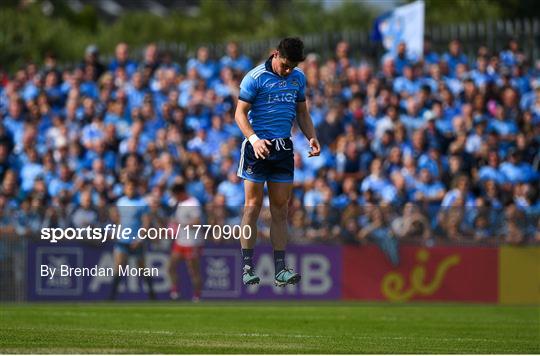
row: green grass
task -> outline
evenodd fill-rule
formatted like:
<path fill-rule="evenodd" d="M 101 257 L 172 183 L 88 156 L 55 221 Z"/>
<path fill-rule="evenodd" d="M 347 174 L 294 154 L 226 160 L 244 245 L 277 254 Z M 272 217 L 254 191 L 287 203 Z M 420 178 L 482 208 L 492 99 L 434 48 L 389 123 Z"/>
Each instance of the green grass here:
<path fill-rule="evenodd" d="M 0 353 L 540 353 L 540 307 L 512 307 L 489 305 L 357 303 L 349 302 L 318 303 L 308 302 L 204 302 L 196 305 L 184 303 L 111 303 L 5 304 L 0 306 Z"/>

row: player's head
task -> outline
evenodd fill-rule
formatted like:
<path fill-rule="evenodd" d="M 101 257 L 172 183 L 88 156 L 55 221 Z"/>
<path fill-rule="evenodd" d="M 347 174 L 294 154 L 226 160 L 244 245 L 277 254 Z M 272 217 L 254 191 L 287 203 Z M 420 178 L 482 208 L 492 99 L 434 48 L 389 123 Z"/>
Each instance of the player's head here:
<path fill-rule="evenodd" d="M 136 180 L 132 179 L 128 179 L 125 184 L 124 187 L 124 192 L 127 197 L 132 198 L 136 195 L 137 191 L 137 184 Z"/>
<path fill-rule="evenodd" d="M 284 38 L 279 44 L 274 54 L 274 59 L 275 63 L 273 66 L 274 71 L 281 76 L 285 76 L 289 75 L 296 66 L 305 59 L 304 50 L 304 45 L 302 41 L 298 38 Z"/>
<path fill-rule="evenodd" d="M 185 185 L 183 182 L 179 181 L 175 183 L 174 183 L 172 187 L 171 188 L 171 192 L 174 197 L 178 199 L 183 199 L 186 193 L 186 190 Z"/>

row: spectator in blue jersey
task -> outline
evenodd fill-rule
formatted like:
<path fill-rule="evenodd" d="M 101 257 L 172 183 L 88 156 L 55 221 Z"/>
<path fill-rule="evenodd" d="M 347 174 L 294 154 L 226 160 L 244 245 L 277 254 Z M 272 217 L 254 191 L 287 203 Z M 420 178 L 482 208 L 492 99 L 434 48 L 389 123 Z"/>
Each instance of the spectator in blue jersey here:
<path fill-rule="evenodd" d="M 295 167 L 299 170 L 294 177 L 294 193 L 297 203 L 306 200 L 323 204 L 330 190 L 331 202 L 336 209 L 346 209 L 349 202 L 342 193 L 350 188 L 349 178 L 355 178 L 358 190 L 373 158 L 381 160 L 388 187 L 381 198 L 372 190 L 365 191 L 360 198 L 369 201 L 381 200 L 399 206 L 414 200 L 417 172 L 425 167 L 448 191 L 456 176 L 465 173 L 471 178 L 469 190 L 476 200 L 501 211 L 511 203 L 522 209 L 534 209 L 538 202 L 537 195 L 524 194 L 523 190 L 538 179 L 540 110 L 539 61 L 532 66 L 518 58 L 525 56 L 514 43 L 508 51 L 496 53 L 486 47 L 467 53 L 479 60 L 470 67 L 457 55 L 454 73 L 449 74 L 452 63 L 433 59 L 430 65 L 427 53 L 423 62 L 408 62 L 401 76 L 396 77 L 397 58 L 385 57 L 379 68 L 366 65 L 353 46 L 341 42 L 336 48 L 336 55 L 327 60 L 313 56 L 300 64 L 306 78 L 305 92 L 323 149 L 320 156 L 308 159 L 300 154 Z M 31 203 L 57 204 L 67 198 L 67 205 L 79 204 L 82 190 L 93 188 L 92 203 L 113 202 L 121 195 L 125 176 L 140 175 L 147 190 L 162 191 L 168 177 L 189 176 L 194 195 L 213 202 L 216 190 L 241 158 L 235 139 L 244 135 L 234 121 L 234 111 L 240 90 L 241 72 L 224 66 L 210 83 L 200 77 L 198 69 L 194 67 L 184 76 L 171 58 L 164 58 L 151 76 L 157 49 L 151 43 L 133 72 L 119 65 L 99 77 L 89 52 L 76 68 L 62 67 L 63 60 L 47 54 L 45 69 L 41 70 L 32 62 L 5 76 L 0 86 L 0 148 L 1 189 L 11 209 L 18 210 L 23 201 L 36 221 L 41 221 Z M 309 144 L 298 127 L 293 127 L 292 136 L 297 153 L 309 151 Z M 133 97 L 130 92 L 134 82 L 140 82 L 145 93 L 137 107 L 130 109 Z M 396 106 L 399 118 L 389 131 L 387 118 L 380 117 Z M 162 173 L 160 156 L 170 154 L 167 165 L 176 169 L 173 175 Z M 324 181 L 322 192 L 312 191 L 312 182 L 317 176 Z M 58 178 L 65 164 L 71 172 L 66 179 Z M 49 211 L 47 221 L 66 221 Z M 505 219 L 490 216 L 490 223 Z M 48 197 L 34 199 L 34 194 Z M 228 53 L 215 53 L 218 58 Z M 290 209 L 302 209 L 301 204 Z"/>
<path fill-rule="evenodd" d="M 187 65 L 187 70 L 195 69 L 199 76 L 203 79 L 209 84 L 216 77 L 218 73 L 218 69 L 216 63 L 210 59 L 210 56 L 208 48 L 203 46 L 203 47 L 198 48 L 196 58 L 192 58 L 188 60 Z"/>
<path fill-rule="evenodd" d="M 252 62 L 250 58 L 240 53 L 238 42 L 232 41 L 227 44 L 226 49 L 226 55 L 220 59 L 220 65 L 223 67 L 228 67 L 237 72 L 241 73 L 245 73 L 249 71 L 252 67 Z"/>
<path fill-rule="evenodd" d="M 115 241 L 114 252 L 115 275 L 111 292 L 109 299 L 113 300 L 117 298 L 118 287 L 121 280 L 119 273 L 119 266 L 127 266 L 128 256 L 136 256 L 138 268 L 145 268 L 145 249 L 144 240 L 138 238 L 139 229 L 149 227 L 149 220 L 148 215 L 149 209 L 148 204 L 144 198 L 139 195 L 138 190 L 138 182 L 133 179 L 129 179 L 124 184 L 124 195 L 116 201 L 117 215 L 113 221 L 117 226 L 121 225 L 122 230 L 131 229 L 130 233 L 122 236 Z M 149 275 L 144 277 L 148 287 L 149 299 L 155 299 L 155 294 L 153 288 L 152 280 Z"/>
<path fill-rule="evenodd" d="M 407 48 L 406 43 L 402 42 L 398 44 L 398 45 L 394 59 L 395 68 L 398 75 L 403 75 L 403 71 L 405 67 L 411 66 L 412 62 L 412 61 L 408 54 L 407 53 Z"/>
<path fill-rule="evenodd" d="M 130 83 L 126 85 L 125 91 L 127 96 L 127 107 L 130 111 L 134 108 L 138 108 L 142 106 L 144 101 L 145 97 L 149 92 L 144 82 L 143 75 L 141 72 L 135 72 L 131 78 Z"/>
<path fill-rule="evenodd" d="M 236 214 L 240 212 L 240 209 L 244 200 L 244 190 L 243 192 L 241 181 L 233 170 L 227 174 L 227 179 L 218 185 L 217 189 L 217 193 L 222 194 L 225 198 L 226 207 L 228 208 L 230 212 Z"/>
<path fill-rule="evenodd" d="M 116 72 L 120 68 L 124 70 L 128 78 L 134 74 L 137 69 L 137 64 L 129 58 L 129 47 L 126 43 L 122 42 L 117 45 L 115 51 L 115 58 L 111 62 L 109 66 L 109 71 Z"/>
<path fill-rule="evenodd" d="M 414 200 L 420 204 L 421 204 L 423 209 L 428 212 L 431 217 L 434 217 L 446 192 L 445 186 L 438 180 L 433 177 L 428 169 L 424 168 L 419 171 L 417 182 L 415 186 Z"/>
<path fill-rule="evenodd" d="M 467 59 L 465 55 L 462 51 L 461 44 L 459 40 L 455 39 L 449 42 L 449 50 L 442 56 L 442 60 L 447 63 L 450 72 L 450 76 L 455 76 L 457 67 L 460 64 L 467 64 Z"/>
<path fill-rule="evenodd" d="M 503 65 L 510 67 L 523 63 L 525 58 L 524 54 L 520 50 L 518 41 L 514 38 L 511 38 L 508 43 L 507 49 L 500 53 L 500 59 Z"/>
<path fill-rule="evenodd" d="M 437 53 L 432 50 L 432 45 L 431 38 L 427 36 L 424 38 L 423 53 L 423 59 L 425 64 L 429 65 L 438 63 L 440 59 L 440 57 Z"/>
<path fill-rule="evenodd" d="M 25 120 L 23 112 L 23 103 L 19 98 L 14 96 L 9 102 L 8 114 L 4 118 L 2 123 L 4 127 L 7 131 L 9 135 L 15 143 L 21 143 L 24 130 L 24 126 Z"/>
<path fill-rule="evenodd" d="M 353 65 L 352 61 L 350 57 L 350 44 L 346 41 L 340 41 L 336 46 L 335 52 L 336 70 L 336 74 L 339 76 L 343 76 L 349 67 Z"/>
<path fill-rule="evenodd" d="M 41 163 L 41 159 L 36 149 L 32 147 L 28 149 L 26 153 L 27 155 L 26 160 L 24 161 L 20 171 L 21 184 L 21 188 L 23 192 L 29 192 L 32 188 L 36 179 L 44 173 L 43 165 Z"/>
<path fill-rule="evenodd" d="M 395 79 L 393 86 L 393 91 L 399 93 L 405 98 L 414 94 L 418 91 L 420 87 L 420 83 L 418 81 L 415 77 L 414 70 L 410 65 L 403 66 L 402 75 Z"/>
<path fill-rule="evenodd" d="M 476 61 L 476 68 L 470 71 L 470 77 L 474 82 L 476 86 L 480 88 L 486 86 L 487 82 L 494 81 L 495 77 L 494 79 L 488 72 L 488 59 L 485 57 L 478 57 Z"/>
<path fill-rule="evenodd" d="M 320 145 L 306 103 L 305 93 L 306 79 L 304 73 L 295 67 L 305 59 L 303 42 L 298 38 L 284 38 L 266 62 L 252 69 L 243 79 L 240 86 L 240 94 L 235 116 L 236 121 L 245 137 L 242 147 L 242 155 L 237 174 L 244 179 L 245 193 L 245 207 L 242 225 L 250 225 L 252 233 L 251 238 L 241 238 L 243 261 L 243 284 L 259 283 L 260 279 L 255 273 L 253 263 L 253 251 L 256 241 L 257 222 L 263 200 L 264 184 L 267 183 L 270 203 L 271 221 L 270 235 L 274 251 L 275 271 L 275 284 L 279 286 L 298 283 L 301 276 L 285 266 L 285 251 L 288 239 L 287 218 L 287 208 L 293 185 L 294 165 L 294 155 L 292 142 L 290 138 L 294 118 L 308 141 L 311 149 L 308 153 L 308 157 L 320 155 Z"/>

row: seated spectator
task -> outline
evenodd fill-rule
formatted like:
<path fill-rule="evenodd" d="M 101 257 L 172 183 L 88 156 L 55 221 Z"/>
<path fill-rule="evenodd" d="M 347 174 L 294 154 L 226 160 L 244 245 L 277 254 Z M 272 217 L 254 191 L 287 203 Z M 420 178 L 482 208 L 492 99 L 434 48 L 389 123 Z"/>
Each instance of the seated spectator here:
<path fill-rule="evenodd" d="M 247 73 L 253 66 L 251 59 L 248 57 L 240 53 L 239 47 L 237 42 L 232 41 L 227 44 L 226 49 L 226 55 L 220 59 L 220 65 L 223 67 L 228 67 L 237 72 L 242 73 Z"/>
<path fill-rule="evenodd" d="M 392 221 L 391 226 L 393 232 L 396 237 L 402 240 L 409 240 L 423 243 L 427 243 L 429 239 L 433 238 L 430 223 L 425 216 L 415 204 L 408 202 L 403 209 L 403 215 Z"/>
<path fill-rule="evenodd" d="M 464 53 L 462 53 L 461 43 L 456 38 L 450 42 L 449 47 L 449 51 L 442 55 L 442 60 L 448 64 L 449 70 L 451 76 L 455 76 L 458 64 L 467 64 L 467 59 Z"/>
<path fill-rule="evenodd" d="M 129 47 L 126 43 L 122 42 L 117 45 L 115 51 L 115 58 L 111 62 L 109 66 L 109 71 L 116 72 L 120 68 L 124 70 L 128 78 L 132 76 L 135 72 L 137 68 L 137 64 L 129 58 Z"/>
<path fill-rule="evenodd" d="M 188 60 L 187 65 L 187 70 L 195 69 L 200 77 L 208 83 L 213 80 L 214 80 L 217 74 L 217 68 L 215 63 L 209 57 L 209 52 L 208 48 L 203 46 L 198 48 L 196 58 L 192 58 Z"/>
<path fill-rule="evenodd" d="M 397 241 L 394 237 L 391 229 L 388 223 L 385 219 L 383 212 L 379 206 L 373 206 L 369 213 L 368 211 L 370 223 L 359 231 L 358 238 L 360 242 L 364 242 L 369 239 L 375 242 L 391 262 L 393 266 L 397 266 L 400 260 L 399 258 Z"/>

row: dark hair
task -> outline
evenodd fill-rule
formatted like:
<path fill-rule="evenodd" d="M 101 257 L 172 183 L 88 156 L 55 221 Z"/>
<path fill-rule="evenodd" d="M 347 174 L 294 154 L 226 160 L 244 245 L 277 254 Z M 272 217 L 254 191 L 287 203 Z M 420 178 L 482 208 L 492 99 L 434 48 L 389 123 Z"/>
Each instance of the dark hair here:
<path fill-rule="evenodd" d="M 282 39 L 277 48 L 277 49 L 281 57 L 285 58 L 292 62 L 301 62 L 305 59 L 304 50 L 304 45 L 301 39 L 297 37 L 291 38 L 289 37 Z"/>
<path fill-rule="evenodd" d="M 138 182 L 137 178 L 132 175 L 130 175 L 126 180 L 125 185 L 132 185 L 136 187 L 137 187 L 138 183 Z"/>
<path fill-rule="evenodd" d="M 185 187 L 184 183 L 180 182 L 177 182 L 172 186 L 171 191 L 174 195 L 182 193 L 186 192 L 185 191 Z"/>

